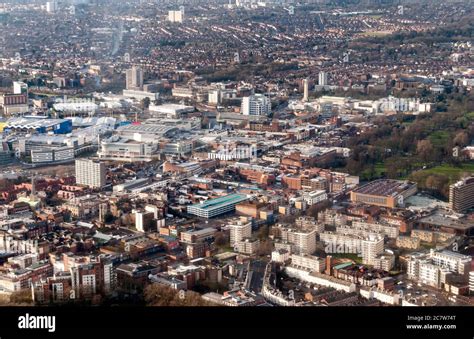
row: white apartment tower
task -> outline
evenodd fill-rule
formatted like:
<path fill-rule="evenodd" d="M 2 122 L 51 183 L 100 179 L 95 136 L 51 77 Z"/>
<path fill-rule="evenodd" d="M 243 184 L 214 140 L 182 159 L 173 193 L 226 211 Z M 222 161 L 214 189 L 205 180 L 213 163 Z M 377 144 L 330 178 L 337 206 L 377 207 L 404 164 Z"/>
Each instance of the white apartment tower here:
<path fill-rule="evenodd" d="M 75 169 L 76 183 L 81 185 L 85 185 L 94 188 L 102 188 L 106 183 L 106 170 L 105 163 L 99 161 L 88 159 L 77 159 L 75 162 Z"/>
<path fill-rule="evenodd" d="M 321 86 L 327 86 L 328 84 L 328 74 L 326 72 L 322 71 L 319 74 L 319 80 L 318 84 Z"/>
<path fill-rule="evenodd" d="M 291 244 L 291 249 L 293 253 L 302 254 L 313 254 L 316 249 L 316 230 L 299 230 L 291 228 L 281 228 L 281 241 Z"/>
<path fill-rule="evenodd" d="M 228 226 L 230 227 L 230 245 L 233 246 L 237 243 L 242 241 L 243 239 L 252 237 L 251 236 L 252 228 L 251 222 L 245 223 L 241 221 L 238 221 L 237 224 L 232 225 Z"/>
<path fill-rule="evenodd" d="M 57 0 L 52 0 L 54 1 L 48 1 L 46 4 L 46 11 L 49 13 L 53 13 L 57 11 L 58 9 L 58 4 Z"/>
<path fill-rule="evenodd" d="M 241 109 L 241 113 L 244 115 L 251 115 L 266 116 L 271 113 L 271 102 L 269 98 L 262 94 L 255 94 L 248 97 L 244 97 L 242 100 Z"/>
<path fill-rule="evenodd" d="M 369 237 L 361 241 L 361 254 L 363 261 L 363 263 L 369 265 L 373 265 L 373 262 L 377 255 L 382 254 L 384 250 L 384 239 L 382 236 L 370 234 Z"/>

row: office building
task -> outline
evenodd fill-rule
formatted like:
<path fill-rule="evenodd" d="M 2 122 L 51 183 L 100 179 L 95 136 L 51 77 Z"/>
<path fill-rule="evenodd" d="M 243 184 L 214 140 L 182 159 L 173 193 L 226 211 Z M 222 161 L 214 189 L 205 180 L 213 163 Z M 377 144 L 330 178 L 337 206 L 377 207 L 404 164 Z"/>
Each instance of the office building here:
<path fill-rule="evenodd" d="M 262 94 L 257 94 L 247 97 L 242 98 L 241 110 L 241 114 L 245 115 L 260 116 L 268 116 L 271 112 L 271 102 L 269 98 Z"/>
<path fill-rule="evenodd" d="M 168 20 L 169 22 L 178 23 L 182 23 L 184 20 L 184 11 L 180 10 L 171 10 L 173 11 L 168 11 Z"/>
<path fill-rule="evenodd" d="M 3 150 L 1 150 L 0 153 L 0 166 L 5 166 L 9 165 L 13 162 L 14 158 L 12 152 Z"/>
<path fill-rule="evenodd" d="M 46 4 L 46 11 L 49 13 L 55 13 L 58 9 L 58 4 L 57 0 L 52 0 L 54 1 L 48 1 Z"/>
<path fill-rule="evenodd" d="M 195 229 L 187 231 L 181 232 L 180 237 L 181 235 L 181 241 L 187 243 L 191 244 L 192 243 L 198 243 L 213 239 L 216 232 L 217 232 L 216 229 L 212 228 L 208 227 L 210 228 L 199 229 L 201 230 L 195 230 Z"/>
<path fill-rule="evenodd" d="M 311 206 L 321 202 L 327 200 L 327 194 L 325 190 L 314 190 L 316 191 L 307 192 L 303 194 L 303 199 L 309 207 L 310 206 Z"/>
<path fill-rule="evenodd" d="M 230 212 L 235 211 L 235 206 L 239 203 L 248 200 L 247 196 L 243 194 L 232 194 L 224 196 L 214 199 L 212 199 L 196 204 L 187 207 L 187 213 L 195 215 L 205 218 L 210 218 Z"/>
<path fill-rule="evenodd" d="M 140 232 L 145 232 L 149 231 L 153 228 L 154 222 L 154 213 L 150 211 L 135 211 L 135 228 Z M 155 226 L 156 226 L 156 222 L 155 221 Z M 156 231 L 156 227 L 155 228 Z"/>
<path fill-rule="evenodd" d="M 470 209 L 474 207 L 474 177 L 468 177 L 461 180 L 450 186 L 449 193 L 449 205 L 452 210 L 456 212 L 463 213 Z"/>
<path fill-rule="evenodd" d="M 24 82 L 20 81 L 16 81 L 14 82 L 13 83 L 13 94 L 26 94 L 27 97 L 28 95 L 28 85 Z"/>
<path fill-rule="evenodd" d="M 143 87 L 144 80 L 143 71 L 140 67 L 134 66 L 132 68 L 126 71 L 126 89 L 129 90 L 141 91 Z"/>
<path fill-rule="evenodd" d="M 104 163 L 102 162 L 89 159 L 77 159 L 75 162 L 75 169 L 76 183 L 81 185 L 85 185 L 94 188 L 102 188 L 106 183 L 106 168 Z"/>
<path fill-rule="evenodd" d="M 328 74 L 326 72 L 322 71 L 319 74 L 319 80 L 318 84 L 321 86 L 327 86 L 328 84 Z"/>
<path fill-rule="evenodd" d="M 4 116 L 8 116 L 25 113 L 29 112 L 28 99 L 26 93 L 20 94 L 13 94 L 5 93 L 0 95 L 0 111 L 3 111 Z"/>

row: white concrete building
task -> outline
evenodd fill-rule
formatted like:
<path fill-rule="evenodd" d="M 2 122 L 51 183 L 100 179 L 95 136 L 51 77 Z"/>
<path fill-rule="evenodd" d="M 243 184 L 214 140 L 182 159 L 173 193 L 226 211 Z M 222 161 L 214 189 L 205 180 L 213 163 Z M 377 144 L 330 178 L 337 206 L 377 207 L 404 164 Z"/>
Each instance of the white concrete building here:
<path fill-rule="evenodd" d="M 229 224 L 230 232 L 230 245 L 234 247 L 236 243 L 241 241 L 245 238 L 250 238 L 251 236 L 252 230 L 252 226 L 251 222 L 247 222 L 247 223 L 239 220 L 236 224 L 230 225 Z"/>
<path fill-rule="evenodd" d="M 278 249 L 280 250 L 276 250 L 272 251 L 271 256 L 271 260 L 274 262 L 280 263 L 284 263 L 290 259 L 290 252 L 284 249 Z"/>
<path fill-rule="evenodd" d="M 319 74 L 319 79 L 318 84 L 321 86 L 327 86 L 328 84 L 328 74 L 326 72 L 322 71 Z"/>
<path fill-rule="evenodd" d="M 140 67 L 134 66 L 132 68 L 127 70 L 126 73 L 126 89 L 129 90 L 142 90 L 143 88 L 144 78 L 143 71 Z"/>
<path fill-rule="evenodd" d="M 303 198 L 307 205 L 310 206 L 314 205 L 320 202 L 327 200 L 327 194 L 325 190 L 317 190 L 305 193 L 304 192 Z"/>
<path fill-rule="evenodd" d="M 266 116 L 271 113 L 271 102 L 269 98 L 262 94 L 255 94 L 248 97 L 244 97 L 242 100 L 241 109 L 241 114 L 246 115 L 251 115 Z"/>
<path fill-rule="evenodd" d="M 474 292 L 474 271 L 470 271 L 472 272 L 469 272 L 469 290 L 472 295 Z"/>
<path fill-rule="evenodd" d="M 303 254 L 303 255 L 294 254 L 292 255 L 291 256 L 291 264 L 296 267 L 306 269 L 310 271 L 315 271 L 320 272 L 320 273 L 324 271 L 326 267 L 326 263 L 324 258 L 321 258 L 316 256 Z"/>
<path fill-rule="evenodd" d="M 290 228 L 280 227 L 281 235 L 281 241 L 291 244 L 292 252 L 295 253 L 312 254 L 316 249 L 316 230 L 301 230 Z"/>
<path fill-rule="evenodd" d="M 430 252 L 430 257 L 433 263 L 434 264 L 439 266 L 446 267 L 449 271 L 464 275 L 470 272 L 470 268 L 472 259 L 470 256 L 465 255 L 455 252 L 445 250 L 440 252 L 434 251 L 433 248 Z"/>
<path fill-rule="evenodd" d="M 250 255 L 252 255 L 256 253 L 260 244 L 260 240 L 258 239 L 245 238 L 240 241 L 237 241 L 234 245 L 234 250 L 239 253 Z"/>
<path fill-rule="evenodd" d="M 169 22 L 178 23 L 182 23 L 184 20 L 184 11 L 178 10 L 171 10 L 173 11 L 168 11 L 168 20 Z"/>
<path fill-rule="evenodd" d="M 89 159 L 77 159 L 75 162 L 75 169 L 76 183 L 81 185 L 85 185 L 94 188 L 102 188 L 106 183 L 106 168 L 104 163 L 102 162 Z"/>
<path fill-rule="evenodd" d="M 378 255 L 383 253 L 384 249 L 384 241 L 383 237 L 375 235 L 370 235 L 369 237 L 361 241 L 361 255 L 363 259 L 363 263 L 369 265 L 374 265 L 374 260 Z"/>

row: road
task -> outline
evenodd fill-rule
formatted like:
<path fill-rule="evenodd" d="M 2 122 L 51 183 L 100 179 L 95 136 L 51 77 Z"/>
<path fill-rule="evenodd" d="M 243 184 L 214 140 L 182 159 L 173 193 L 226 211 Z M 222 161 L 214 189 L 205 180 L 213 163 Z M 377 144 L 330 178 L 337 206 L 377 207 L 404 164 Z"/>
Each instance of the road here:
<path fill-rule="evenodd" d="M 248 289 L 253 292 L 256 293 L 260 293 L 263 284 L 263 280 L 265 268 L 267 263 L 261 260 L 253 260 L 250 265 L 250 269 L 249 272 L 250 276 L 249 278 Z"/>

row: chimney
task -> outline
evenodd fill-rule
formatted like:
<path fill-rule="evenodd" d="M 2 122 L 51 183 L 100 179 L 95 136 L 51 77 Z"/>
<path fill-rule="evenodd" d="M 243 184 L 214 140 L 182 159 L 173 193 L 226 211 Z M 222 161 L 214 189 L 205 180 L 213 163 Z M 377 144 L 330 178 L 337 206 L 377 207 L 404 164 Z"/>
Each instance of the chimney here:
<path fill-rule="evenodd" d="M 326 258 L 326 267 L 325 274 L 328 275 L 332 275 L 332 256 L 328 255 Z"/>

